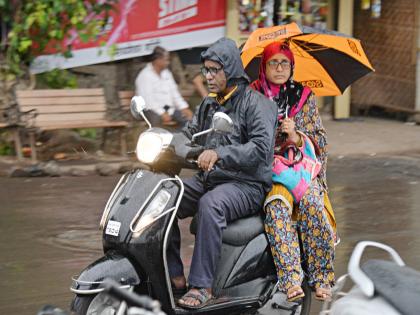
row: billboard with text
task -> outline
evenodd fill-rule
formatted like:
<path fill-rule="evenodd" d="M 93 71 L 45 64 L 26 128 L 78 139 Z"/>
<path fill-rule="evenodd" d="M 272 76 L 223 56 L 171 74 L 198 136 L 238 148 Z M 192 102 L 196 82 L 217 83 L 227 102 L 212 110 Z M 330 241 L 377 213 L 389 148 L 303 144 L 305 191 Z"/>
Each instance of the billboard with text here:
<path fill-rule="evenodd" d="M 188 48 L 208 45 L 225 35 L 225 0 L 120 0 L 117 9 L 112 15 L 102 35 L 101 42 L 82 42 L 76 32 L 64 41 L 64 45 L 72 44 L 73 48 L 71 58 L 66 58 L 53 52 L 46 55 L 38 56 L 31 65 L 31 71 L 36 74 L 57 68 L 68 68 L 136 57 L 149 54 L 157 44 L 171 51 Z M 113 56 L 108 52 L 113 49 Z"/>

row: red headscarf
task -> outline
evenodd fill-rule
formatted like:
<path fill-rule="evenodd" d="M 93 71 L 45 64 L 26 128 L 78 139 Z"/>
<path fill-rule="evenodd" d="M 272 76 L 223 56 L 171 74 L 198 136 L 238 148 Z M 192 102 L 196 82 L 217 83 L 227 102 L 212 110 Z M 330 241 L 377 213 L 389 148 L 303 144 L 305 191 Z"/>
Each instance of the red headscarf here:
<path fill-rule="evenodd" d="M 260 64 L 259 71 L 259 75 L 258 80 L 254 81 L 251 85 L 254 89 L 261 91 L 265 94 L 264 95 L 272 99 L 279 93 L 280 86 L 272 83 L 267 80 L 265 75 L 266 69 L 266 64 L 269 59 L 274 55 L 280 53 L 284 54 L 288 58 L 290 62 L 292 67 L 292 72 L 294 67 L 294 57 L 292 52 L 287 44 L 277 42 L 273 42 L 264 48 Z"/>

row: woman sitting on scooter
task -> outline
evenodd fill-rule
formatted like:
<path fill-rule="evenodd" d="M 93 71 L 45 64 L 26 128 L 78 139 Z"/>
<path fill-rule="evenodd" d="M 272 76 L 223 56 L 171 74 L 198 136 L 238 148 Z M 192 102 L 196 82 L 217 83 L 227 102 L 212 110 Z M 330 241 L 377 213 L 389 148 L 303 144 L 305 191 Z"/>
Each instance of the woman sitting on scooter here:
<path fill-rule="evenodd" d="M 301 257 L 299 241 L 299 233 L 303 249 L 302 258 L 307 273 L 309 286 L 313 288 L 317 299 L 324 300 L 331 298 L 331 288 L 334 284 L 333 260 L 334 256 L 334 233 L 335 223 L 327 193 L 326 174 L 327 150 L 326 133 L 317 109 L 315 96 L 310 89 L 297 82 L 293 81 L 294 59 L 293 53 L 287 45 L 276 42 L 269 45 L 264 49 L 259 70 L 259 78 L 250 85 L 275 102 L 278 107 L 278 124 L 276 133 L 275 156 L 273 167 L 273 187 L 266 200 L 264 208 L 266 213 L 265 229 L 269 239 L 279 281 L 279 289 L 287 294 L 288 301 L 294 301 L 304 297 L 302 283 L 304 276 L 301 266 Z M 297 221 L 296 227 L 291 223 Z"/>

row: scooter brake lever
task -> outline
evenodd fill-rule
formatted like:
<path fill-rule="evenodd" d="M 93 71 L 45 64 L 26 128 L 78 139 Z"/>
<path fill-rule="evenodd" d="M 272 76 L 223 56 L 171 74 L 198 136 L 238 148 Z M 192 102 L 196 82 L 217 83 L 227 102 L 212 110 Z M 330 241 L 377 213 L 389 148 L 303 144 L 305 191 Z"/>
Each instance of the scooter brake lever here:
<path fill-rule="evenodd" d="M 198 166 L 198 161 L 193 159 L 187 159 L 186 161 L 191 164 L 193 164 L 197 166 Z"/>

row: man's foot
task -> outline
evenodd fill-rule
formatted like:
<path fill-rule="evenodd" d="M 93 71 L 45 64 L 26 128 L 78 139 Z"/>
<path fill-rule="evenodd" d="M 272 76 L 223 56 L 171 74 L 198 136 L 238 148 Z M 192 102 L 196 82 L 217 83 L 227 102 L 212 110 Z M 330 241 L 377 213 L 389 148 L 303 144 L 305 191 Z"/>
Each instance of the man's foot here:
<path fill-rule="evenodd" d="M 287 301 L 289 302 L 293 302 L 300 299 L 304 297 L 305 295 L 301 286 L 297 285 L 293 286 L 287 291 Z"/>
<path fill-rule="evenodd" d="M 332 296 L 331 288 L 327 288 L 329 287 L 325 288 L 317 288 L 315 292 L 315 299 L 322 301 L 327 301 L 331 300 Z"/>
<path fill-rule="evenodd" d="M 186 288 L 186 280 L 185 276 L 179 276 L 171 278 L 172 287 L 177 289 L 181 289 Z"/>
<path fill-rule="evenodd" d="M 184 276 L 179 276 L 177 277 L 171 278 L 171 280 L 172 292 L 175 299 L 176 300 L 182 296 L 187 292 L 187 289 L 186 280 Z"/>
<path fill-rule="evenodd" d="M 212 298 L 212 292 L 211 288 L 191 288 L 182 298 L 178 300 L 178 303 L 181 307 L 191 309 L 199 309 L 207 305 L 211 302 Z"/>

